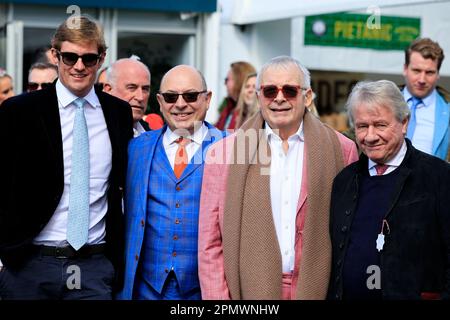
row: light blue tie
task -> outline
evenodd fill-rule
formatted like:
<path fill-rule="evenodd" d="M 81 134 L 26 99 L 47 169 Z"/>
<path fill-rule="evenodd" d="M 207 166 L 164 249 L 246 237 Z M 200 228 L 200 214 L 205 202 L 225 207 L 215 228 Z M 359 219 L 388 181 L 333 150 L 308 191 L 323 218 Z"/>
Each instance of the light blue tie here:
<path fill-rule="evenodd" d="M 86 102 L 83 98 L 79 98 L 72 103 L 76 106 L 75 118 L 73 128 L 73 136 L 72 159 L 70 185 L 67 231 L 67 240 L 72 247 L 76 250 L 80 249 L 87 241 L 88 237 L 89 221 L 89 143 L 88 130 L 84 113 L 84 106 Z"/>
<path fill-rule="evenodd" d="M 414 134 L 415 129 L 416 125 L 416 109 L 418 105 L 422 103 L 422 100 L 418 98 L 414 97 L 413 96 L 410 100 L 412 101 L 410 110 L 411 112 L 410 120 L 409 121 L 407 131 L 407 138 L 411 140 Z"/>

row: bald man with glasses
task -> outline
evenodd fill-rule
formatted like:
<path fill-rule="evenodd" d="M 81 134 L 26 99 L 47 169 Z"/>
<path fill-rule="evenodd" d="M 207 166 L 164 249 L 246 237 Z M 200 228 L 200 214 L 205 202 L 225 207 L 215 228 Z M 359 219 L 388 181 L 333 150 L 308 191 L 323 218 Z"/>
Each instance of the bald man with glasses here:
<path fill-rule="evenodd" d="M 125 198 L 126 240 L 126 265 L 124 290 L 118 295 L 122 299 L 155 300 L 197 300 L 201 298 L 197 264 L 198 214 L 204 163 L 204 154 L 209 146 L 226 135 L 204 120 L 213 94 L 208 90 L 203 75 L 195 68 L 185 65 L 179 65 L 168 71 L 162 79 L 157 99 L 167 124 L 161 129 L 144 133 L 132 140 L 129 146 L 129 158 L 126 187 L 128 191 Z"/>

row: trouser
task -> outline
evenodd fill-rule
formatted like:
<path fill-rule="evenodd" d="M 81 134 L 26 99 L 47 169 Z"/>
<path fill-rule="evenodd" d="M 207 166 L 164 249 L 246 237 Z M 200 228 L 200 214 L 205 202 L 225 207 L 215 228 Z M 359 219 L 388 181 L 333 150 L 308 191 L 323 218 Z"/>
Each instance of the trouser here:
<path fill-rule="evenodd" d="M 112 286 L 115 272 L 112 263 L 108 260 L 103 253 L 98 253 L 87 256 L 70 258 L 52 255 L 48 255 L 38 250 L 35 252 L 19 270 L 10 270 L 6 265 L 0 273 L 0 296 L 6 300 L 27 300 L 50 299 L 73 300 L 83 299 L 102 300 L 108 300 L 112 299 Z"/>

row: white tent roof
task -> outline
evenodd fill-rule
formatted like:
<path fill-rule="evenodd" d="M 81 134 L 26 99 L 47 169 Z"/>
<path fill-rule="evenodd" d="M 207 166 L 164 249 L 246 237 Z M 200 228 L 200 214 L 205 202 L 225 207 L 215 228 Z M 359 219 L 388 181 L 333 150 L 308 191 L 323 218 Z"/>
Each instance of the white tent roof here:
<path fill-rule="evenodd" d="M 373 8 L 380 7 L 395 6 L 413 4 L 419 4 L 448 1 L 450 0 L 235 0 L 233 11 L 231 18 L 231 23 L 241 25 L 267 21 L 283 19 L 301 16 L 313 15 L 337 12 L 371 9 L 373 13 Z"/>

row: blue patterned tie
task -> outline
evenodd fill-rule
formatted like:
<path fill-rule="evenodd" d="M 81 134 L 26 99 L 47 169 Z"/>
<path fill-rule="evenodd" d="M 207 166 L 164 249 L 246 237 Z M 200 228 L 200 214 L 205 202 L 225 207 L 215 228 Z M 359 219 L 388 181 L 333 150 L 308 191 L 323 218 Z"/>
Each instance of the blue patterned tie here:
<path fill-rule="evenodd" d="M 69 207 L 67 229 L 67 240 L 72 247 L 77 250 L 81 248 L 86 243 L 88 238 L 89 220 L 89 143 L 88 130 L 84 113 L 84 107 L 86 100 L 79 98 L 73 102 L 76 107 L 75 119 L 73 129 L 73 137 L 72 160 L 70 184 Z"/>
<path fill-rule="evenodd" d="M 422 101 L 422 100 L 418 98 L 414 97 L 413 96 L 410 100 L 412 101 L 410 110 L 411 112 L 410 120 L 409 121 L 407 131 L 407 138 L 411 140 L 414 134 L 415 129 L 416 125 L 416 107 L 423 102 Z"/>

